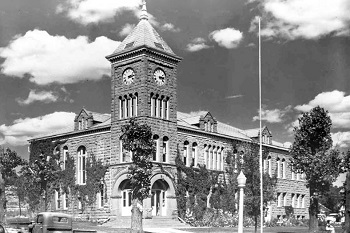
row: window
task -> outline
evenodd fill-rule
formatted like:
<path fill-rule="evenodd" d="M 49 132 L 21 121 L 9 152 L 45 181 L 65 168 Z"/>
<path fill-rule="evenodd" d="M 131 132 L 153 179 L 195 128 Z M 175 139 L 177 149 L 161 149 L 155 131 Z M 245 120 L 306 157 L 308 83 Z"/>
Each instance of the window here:
<path fill-rule="evenodd" d="M 223 148 L 218 148 L 217 155 L 218 160 L 217 169 L 219 170 L 223 170 L 223 159 L 222 152 Z"/>
<path fill-rule="evenodd" d="M 56 209 L 60 209 L 62 208 L 61 203 L 61 195 L 60 190 L 55 190 L 55 195 L 56 205 Z"/>
<path fill-rule="evenodd" d="M 158 135 L 154 135 L 153 138 L 153 139 L 156 143 L 156 150 L 153 155 L 153 161 L 159 162 L 159 158 L 160 148 L 159 136 Z"/>
<path fill-rule="evenodd" d="M 169 119 L 169 98 L 164 96 L 160 96 L 157 94 L 152 93 L 150 94 L 151 112 L 151 116 L 163 119 Z"/>
<path fill-rule="evenodd" d="M 67 161 L 68 153 L 68 148 L 69 147 L 65 146 L 63 148 L 63 155 L 62 162 L 63 162 L 61 166 L 61 169 L 64 170 L 65 170 L 66 165 Z"/>
<path fill-rule="evenodd" d="M 294 173 L 293 168 L 291 165 L 291 180 L 294 180 L 295 178 L 295 171 Z"/>
<path fill-rule="evenodd" d="M 163 148 L 162 157 L 162 162 L 164 163 L 168 161 L 169 147 L 168 149 L 169 145 L 169 141 L 168 137 L 164 136 L 166 137 L 163 137 L 163 141 L 162 150 Z"/>
<path fill-rule="evenodd" d="M 119 97 L 119 119 L 130 118 L 128 117 L 133 117 L 137 116 L 138 102 L 138 93 L 133 93 L 135 94 L 131 94 L 122 96 Z"/>
<path fill-rule="evenodd" d="M 127 150 L 123 148 L 123 143 L 121 139 L 120 140 L 120 159 L 121 163 L 130 162 L 132 162 L 132 153 L 131 151 L 127 151 Z"/>
<path fill-rule="evenodd" d="M 169 117 L 169 110 L 168 105 L 169 107 L 169 103 L 168 99 L 164 99 L 163 101 L 164 111 L 164 119 L 167 119 L 168 121 Z"/>
<path fill-rule="evenodd" d="M 277 163 L 277 178 L 281 178 L 280 173 L 281 175 L 281 163 L 280 158 L 278 158 L 276 159 Z"/>
<path fill-rule="evenodd" d="M 215 149 L 211 146 L 209 150 L 209 167 L 207 168 L 212 169 L 213 169 L 213 149 Z"/>
<path fill-rule="evenodd" d="M 96 199 L 97 204 L 97 208 L 103 208 L 104 204 L 104 185 L 102 184 L 100 184 L 99 191 L 97 194 Z"/>
<path fill-rule="evenodd" d="M 295 194 L 291 194 L 291 205 L 294 209 L 295 205 Z"/>
<path fill-rule="evenodd" d="M 192 145 L 192 153 L 191 158 L 192 160 L 191 165 L 195 167 L 197 167 L 198 162 L 197 149 L 197 144 L 195 141 Z"/>
<path fill-rule="evenodd" d="M 299 194 L 297 194 L 297 198 L 296 199 L 297 203 L 296 208 L 300 208 L 301 207 L 300 203 L 301 205 L 301 195 Z"/>
<path fill-rule="evenodd" d="M 208 146 L 206 145 L 204 145 L 204 163 L 206 167 L 207 169 L 209 165 L 208 160 Z"/>
<path fill-rule="evenodd" d="M 287 206 L 287 193 L 283 193 L 283 206 Z"/>
<path fill-rule="evenodd" d="M 189 166 L 188 158 L 189 142 L 187 141 L 185 141 L 183 149 L 183 161 L 186 166 Z"/>
<path fill-rule="evenodd" d="M 67 210 L 69 207 L 69 194 L 67 193 L 63 193 L 62 198 L 62 205 L 64 210 Z"/>
<path fill-rule="evenodd" d="M 282 205 L 282 199 L 281 201 L 282 197 L 282 193 L 277 193 L 277 207 L 281 207 Z"/>
<path fill-rule="evenodd" d="M 78 178 L 77 180 L 78 184 L 82 185 L 86 184 L 86 148 L 84 146 L 80 146 L 78 149 Z"/>
<path fill-rule="evenodd" d="M 286 177 L 286 163 L 285 159 L 282 159 L 281 170 L 281 178 L 285 179 Z"/>

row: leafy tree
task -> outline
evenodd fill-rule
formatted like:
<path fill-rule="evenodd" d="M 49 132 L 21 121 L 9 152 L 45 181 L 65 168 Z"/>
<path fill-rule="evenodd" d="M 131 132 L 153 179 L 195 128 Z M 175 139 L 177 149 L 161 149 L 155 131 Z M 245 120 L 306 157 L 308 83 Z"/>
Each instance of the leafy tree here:
<path fill-rule="evenodd" d="M 78 185 L 73 188 L 73 192 L 77 195 L 82 204 L 83 210 L 86 205 L 92 206 L 96 201 L 96 195 L 100 192 L 102 184 L 105 184 L 104 178 L 109 166 L 110 165 L 104 164 L 102 160 L 98 160 L 92 152 L 86 162 L 86 185 Z M 62 173 L 66 173 L 63 170 Z"/>
<path fill-rule="evenodd" d="M 340 209 L 343 204 L 343 197 L 341 193 L 342 187 L 337 187 L 332 185 L 328 188 L 330 189 L 321 196 L 320 197 L 319 202 L 329 209 L 330 209 L 332 213 L 338 213 Z"/>
<path fill-rule="evenodd" d="M 344 157 L 343 163 L 342 166 L 344 168 L 344 172 L 346 172 L 346 180 L 345 180 L 343 188 L 344 188 L 343 200 L 345 207 L 345 218 L 344 233 L 350 233 L 350 150 L 348 150 Z"/>
<path fill-rule="evenodd" d="M 318 232 L 318 223 L 317 219 L 319 195 L 329 190 L 329 188 L 338 176 L 340 169 L 340 165 L 341 159 L 337 150 L 332 149 L 332 141 L 330 132 L 332 123 L 327 111 L 318 106 L 303 114 L 299 119 L 299 126 L 294 128 L 294 142 L 291 148 L 291 163 L 293 171 L 299 173 L 305 173 L 307 183 L 310 193 L 310 200 L 309 215 L 310 219 L 309 224 L 309 232 Z"/>
<path fill-rule="evenodd" d="M 152 138 L 152 132 L 150 126 L 145 124 L 141 124 L 137 123 L 134 119 L 131 119 L 130 122 L 122 127 L 122 135 L 123 149 L 132 152 L 132 159 L 133 163 L 129 167 L 129 172 L 131 176 L 132 198 L 131 232 L 143 232 L 142 219 L 142 212 L 143 200 L 148 197 L 149 197 L 151 181 L 150 180 L 152 173 L 152 164 L 151 159 L 154 152 L 155 154 L 155 144 Z"/>
<path fill-rule="evenodd" d="M 247 142 L 235 145 L 233 151 L 234 151 L 233 155 L 237 155 L 231 158 L 232 163 L 229 163 L 230 170 L 235 172 L 231 176 L 236 180 L 240 170 L 242 169 L 244 174 L 247 179 L 246 181 L 244 202 L 245 208 L 244 210 L 247 215 L 253 218 L 254 222 L 255 232 L 257 232 L 258 222 L 259 224 L 260 208 L 260 181 L 259 144 L 254 142 L 250 143 Z M 275 175 L 271 176 L 267 173 L 263 173 L 263 207 L 266 208 L 271 201 L 275 200 L 276 195 L 275 188 L 277 183 L 277 179 Z M 266 158 L 269 152 L 268 152 L 267 148 L 264 148 L 263 153 L 263 158 Z"/>
<path fill-rule="evenodd" d="M 5 151 L 4 149 L 0 147 L 0 180 L 0 222 L 4 222 L 4 217 L 6 204 L 5 187 L 9 185 L 12 185 L 16 179 L 17 175 L 15 168 L 24 164 L 24 160 L 18 156 L 16 152 L 8 148 Z"/>

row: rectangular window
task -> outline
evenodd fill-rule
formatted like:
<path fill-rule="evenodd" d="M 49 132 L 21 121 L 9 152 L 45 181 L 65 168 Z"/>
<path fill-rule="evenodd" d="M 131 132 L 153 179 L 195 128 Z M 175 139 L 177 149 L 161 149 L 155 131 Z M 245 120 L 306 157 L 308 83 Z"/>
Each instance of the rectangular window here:
<path fill-rule="evenodd" d="M 291 194 L 291 205 L 294 209 L 295 205 L 295 194 Z"/>
<path fill-rule="evenodd" d="M 210 164 L 210 169 L 213 169 L 214 157 L 213 149 L 211 149 L 210 152 L 210 158 L 209 156 Z"/>
<path fill-rule="evenodd" d="M 297 203 L 296 208 L 300 208 L 300 199 L 301 195 L 299 194 L 297 194 Z"/>
<path fill-rule="evenodd" d="M 123 100 L 125 99 L 121 100 L 121 115 L 120 113 L 121 119 L 125 118 L 125 100 Z"/>
<path fill-rule="evenodd" d="M 302 195 L 302 196 L 301 200 L 302 198 L 301 203 L 301 208 L 305 208 L 305 195 Z"/>
<path fill-rule="evenodd" d="M 126 104 L 125 110 L 126 114 L 125 113 L 126 116 L 124 117 L 128 118 L 130 115 L 130 99 L 127 99 L 125 100 Z"/>
<path fill-rule="evenodd" d="M 194 145 L 192 148 L 191 160 L 192 160 L 191 164 L 192 166 L 196 166 L 196 148 Z"/>
<path fill-rule="evenodd" d="M 60 190 L 55 190 L 55 194 L 56 204 L 56 209 L 61 209 L 61 195 Z"/>
<path fill-rule="evenodd" d="M 277 178 L 282 178 L 280 177 L 281 171 L 281 162 L 278 158 L 277 163 Z"/>
<path fill-rule="evenodd" d="M 150 99 L 151 107 L 151 116 L 154 116 L 154 104 L 152 96 Z"/>
<path fill-rule="evenodd" d="M 164 116 L 163 114 L 164 118 L 164 119 L 168 119 L 168 101 L 167 100 L 163 100 L 163 106 Z"/>
<path fill-rule="evenodd" d="M 157 117 L 157 99 L 153 98 L 153 102 L 154 102 L 153 106 L 154 106 L 153 112 L 153 116 L 156 117 Z"/>

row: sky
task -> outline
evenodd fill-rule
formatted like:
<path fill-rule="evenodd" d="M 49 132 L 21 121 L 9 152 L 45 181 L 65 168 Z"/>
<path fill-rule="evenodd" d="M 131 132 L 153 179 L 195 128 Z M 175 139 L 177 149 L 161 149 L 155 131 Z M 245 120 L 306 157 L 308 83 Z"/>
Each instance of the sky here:
<path fill-rule="evenodd" d="M 328 110 L 333 123 L 332 134 L 334 146 L 344 150 L 350 146 L 350 4 L 347 0 L 154 0 L 147 0 L 147 7 L 150 22 L 176 54 L 184 59 L 179 65 L 177 74 L 178 110 L 183 112 L 210 111 L 217 120 L 242 129 L 259 128 L 258 33 L 258 17 L 261 17 L 262 99 L 262 122 L 271 130 L 274 140 L 289 145 L 293 142 L 293 127 L 298 125 L 300 115 L 318 105 Z M 110 63 L 104 57 L 111 54 L 139 21 L 141 0 L 0 0 L 0 145 L 16 150 L 22 157 L 28 158 L 28 139 L 64 128 L 73 123 L 74 117 L 83 107 L 94 112 L 110 113 L 111 95 Z"/>

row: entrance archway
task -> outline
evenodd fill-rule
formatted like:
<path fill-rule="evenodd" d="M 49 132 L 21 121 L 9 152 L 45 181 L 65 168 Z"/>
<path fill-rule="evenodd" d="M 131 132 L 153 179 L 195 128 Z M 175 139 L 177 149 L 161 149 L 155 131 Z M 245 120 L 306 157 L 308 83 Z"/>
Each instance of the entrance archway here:
<path fill-rule="evenodd" d="M 132 202 L 132 197 L 130 180 L 128 179 L 123 181 L 122 181 L 120 185 L 121 199 L 121 205 L 120 203 L 121 209 L 121 215 L 124 216 L 131 216 Z"/>
<path fill-rule="evenodd" d="M 169 186 L 167 182 L 163 180 L 159 179 L 154 182 L 151 188 L 151 202 L 152 212 L 152 216 L 166 216 L 167 214 L 167 199 L 166 197 L 168 189 L 169 191 Z"/>

